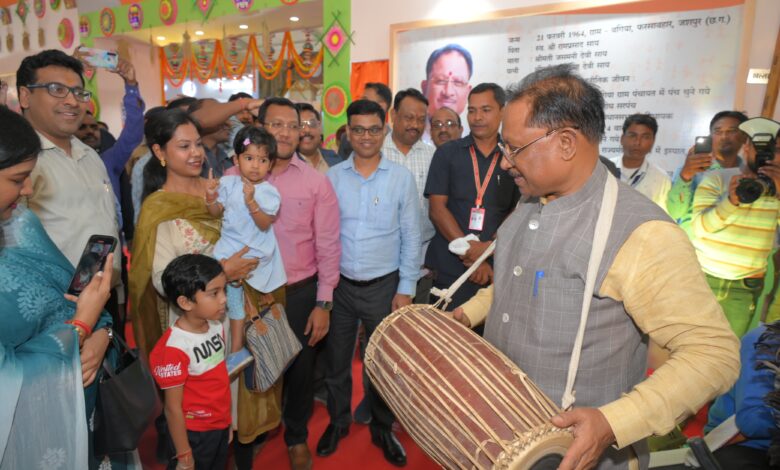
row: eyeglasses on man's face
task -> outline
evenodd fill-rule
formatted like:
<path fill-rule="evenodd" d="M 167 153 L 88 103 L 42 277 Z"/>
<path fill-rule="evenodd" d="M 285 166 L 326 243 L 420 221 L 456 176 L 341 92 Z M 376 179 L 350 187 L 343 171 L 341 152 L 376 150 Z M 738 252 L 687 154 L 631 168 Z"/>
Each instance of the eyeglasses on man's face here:
<path fill-rule="evenodd" d="M 297 123 L 289 122 L 291 123 L 286 123 L 279 121 L 273 121 L 265 124 L 268 128 L 275 131 L 279 131 L 286 128 L 293 132 L 299 132 L 302 126 Z"/>
<path fill-rule="evenodd" d="M 560 131 L 567 128 L 578 130 L 579 126 L 565 126 L 556 128 L 549 131 L 526 144 L 519 147 L 513 148 L 508 144 L 497 143 L 503 157 L 509 165 L 514 166 L 517 155 L 535 143 Z"/>
<path fill-rule="evenodd" d="M 51 83 L 36 84 L 32 84 L 24 86 L 25 88 L 32 89 L 42 88 L 47 90 L 48 94 L 53 97 L 62 99 L 67 97 L 71 92 L 76 100 L 82 102 L 89 102 L 93 93 L 81 87 L 69 87 L 63 84 L 56 82 L 49 82 Z"/>
<path fill-rule="evenodd" d="M 301 123 L 301 129 L 307 128 L 314 129 L 318 129 L 320 124 L 320 122 L 316 119 L 312 119 L 308 120 L 302 120 Z"/>
<path fill-rule="evenodd" d="M 439 130 L 443 128 L 449 128 L 447 129 L 455 128 L 459 127 L 459 126 L 458 122 L 452 120 L 440 121 L 436 120 L 431 122 L 431 127 L 434 129 Z"/>
<path fill-rule="evenodd" d="M 374 126 L 367 128 L 360 126 L 350 126 L 349 128 L 352 133 L 358 136 L 362 136 L 367 133 L 371 136 L 377 136 L 381 135 L 384 131 L 384 127 L 380 126 Z"/>

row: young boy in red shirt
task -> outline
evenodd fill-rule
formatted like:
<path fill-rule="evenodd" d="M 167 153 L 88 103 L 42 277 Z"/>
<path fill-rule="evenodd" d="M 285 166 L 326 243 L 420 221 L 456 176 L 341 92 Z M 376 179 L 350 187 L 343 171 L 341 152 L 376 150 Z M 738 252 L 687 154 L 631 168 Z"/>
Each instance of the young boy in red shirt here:
<path fill-rule="evenodd" d="M 228 374 L 225 361 L 226 355 L 225 333 L 221 322 L 226 310 L 226 277 L 218 261 L 207 256 L 190 254 L 177 257 L 166 268 L 162 276 L 162 283 L 167 299 L 178 307 L 181 316 L 162 336 L 150 354 L 150 363 L 155 379 L 165 395 L 165 414 L 175 450 L 175 456 L 171 458 L 167 468 L 171 470 L 224 470 L 227 462 L 231 417 L 231 400 Z"/>

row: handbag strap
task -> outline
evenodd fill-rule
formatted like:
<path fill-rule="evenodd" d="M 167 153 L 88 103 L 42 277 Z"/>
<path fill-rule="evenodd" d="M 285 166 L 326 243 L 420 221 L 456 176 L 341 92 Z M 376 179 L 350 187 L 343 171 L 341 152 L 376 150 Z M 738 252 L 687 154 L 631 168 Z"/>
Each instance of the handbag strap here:
<path fill-rule="evenodd" d="M 117 334 L 113 334 L 113 339 L 109 346 L 113 345 L 116 350 L 119 357 L 125 354 L 129 354 L 134 360 L 139 358 L 137 350 L 130 348 L 126 341 Z M 102 362 L 102 368 L 110 377 L 114 377 L 116 373 L 115 369 L 108 359 L 108 355 L 106 354 Z"/>
<path fill-rule="evenodd" d="M 600 212 L 597 219 L 589 261 L 582 304 L 580 321 L 569 365 L 566 384 L 562 398 L 562 409 L 569 410 L 575 401 L 574 383 L 576 378 L 589 311 L 599 267 L 601 263 L 612 224 L 617 198 L 618 186 L 616 180 L 612 175 L 608 173 L 605 185 Z"/>
<path fill-rule="evenodd" d="M 268 294 L 261 294 L 261 305 L 262 309 L 258 310 L 257 306 L 248 293 L 244 290 L 244 300 L 245 320 L 246 324 L 250 324 L 262 319 L 268 314 L 277 303 L 275 301 L 272 295 Z"/>

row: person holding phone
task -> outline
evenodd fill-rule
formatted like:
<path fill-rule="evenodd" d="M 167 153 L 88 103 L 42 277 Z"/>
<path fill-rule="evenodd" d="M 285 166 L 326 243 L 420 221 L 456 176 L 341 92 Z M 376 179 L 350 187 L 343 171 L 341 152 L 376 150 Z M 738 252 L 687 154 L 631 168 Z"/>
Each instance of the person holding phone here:
<path fill-rule="evenodd" d="M 667 196 L 666 205 L 669 215 L 692 237 L 691 221 L 694 194 L 706 171 L 724 168 L 732 168 L 739 167 L 742 161 L 738 154 L 745 141 L 745 135 L 737 129 L 739 125 L 748 119 L 745 114 L 737 111 L 719 111 L 712 119 L 710 123 L 710 135 L 712 139 L 712 144 L 710 152 L 697 153 L 695 146 L 690 147 L 683 166 L 676 171 L 672 179 L 672 186 Z"/>
<path fill-rule="evenodd" d="M 756 134 L 776 137 L 780 128 L 780 123 L 768 119 L 752 118 L 739 125 L 738 131 L 749 137 L 744 147 L 744 163 L 737 167 L 708 171 L 699 184 L 694 195 L 691 239 L 700 264 L 709 285 L 715 294 L 734 332 L 739 338 L 758 324 L 761 314 L 757 307 L 768 269 L 780 217 L 780 200 L 775 192 L 759 194 L 752 200 L 739 189 L 743 181 L 760 179 L 780 181 L 780 162 L 775 161 L 780 152 L 780 146 L 775 147 L 773 152 L 762 152 L 761 159 L 753 140 Z M 769 143 L 774 146 L 775 140 Z"/>
<path fill-rule="evenodd" d="M 0 378 L 0 469 L 54 468 L 93 469 L 106 467 L 105 459 L 96 459 L 90 451 L 91 433 L 88 423 L 93 414 L 97 392 L 96 379 L 109 342 L 111 317 L 103 308 L 109 297 L 112 281 L 111 268 L 113 254 L 109 254 L 106 261 L 107 270 L 99 271 L 77 297 L 65 294 L 74 275 L 73 266 L 48 236 L 36 215 L 18 204 L 33 192 L 31 177 L 41 150 L 41 140 L 25 118 L 0 105 L 0 199 L 0 282 L 3 286 L 0 297 Z M 110 469 L 132 468 L 130 454 L 111 456 Z"/>

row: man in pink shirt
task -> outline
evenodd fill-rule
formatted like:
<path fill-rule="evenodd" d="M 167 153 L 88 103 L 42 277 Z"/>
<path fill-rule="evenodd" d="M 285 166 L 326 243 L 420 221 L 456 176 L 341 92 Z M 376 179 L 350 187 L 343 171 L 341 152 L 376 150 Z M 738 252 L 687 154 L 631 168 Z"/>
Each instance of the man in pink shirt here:
<path fill-rule="evenodd" d="M 286 299 L 289 324 L 304 348 L 286 372 L 284 378 L 284 402 L 283 419 L 285 426 L 285 440 L 293 470 L 311 468 L 311 455 L 306 443 L 308 434 L 307 425 L 313 406 L 313 382 L 314 362 L 317 344 L 328 332 L 333 291 L 339 281 L 339 266 L 341 251 L 338 201 L 332 186 L 327 177 L 307 165 L 295 152 L 299 142 L 300 122 L 298 110 L 292 102 L 284 98 L 268 98 L 258 110 L 258 120 L 277 140 L 278 155 L 268 180 L 281 194 L 281 206 L 274 228 L 287 276 Z"/>

